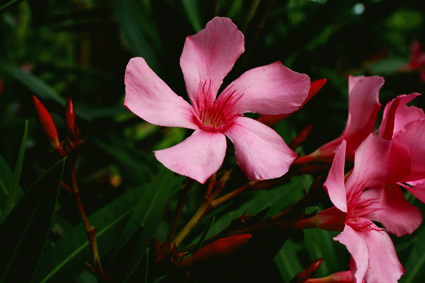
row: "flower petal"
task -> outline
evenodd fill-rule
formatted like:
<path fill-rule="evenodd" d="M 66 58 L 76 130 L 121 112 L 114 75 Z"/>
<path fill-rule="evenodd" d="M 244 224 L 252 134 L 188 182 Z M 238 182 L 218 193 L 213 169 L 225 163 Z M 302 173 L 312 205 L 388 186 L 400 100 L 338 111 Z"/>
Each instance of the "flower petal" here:
<path fill-rule="evenodd" d="M 406 149 L 402 146 L 391 141 L 386 140 L 371 133 L 358 148 L 355 154 L 354 168 L 346 182 L 347 202 L 352 202 L 365 188 L 384 186 L 386 184 L 398 182 L 410 175 L 410 158 Z"/>
<path fill-rule="evenodd" d="M 223 79 L 232 68 L 237 59 L 244 51 L 244 35 L 237 28 L 229 18 L 224 18 L 216 17 L 206 24 L 206 28 L 194 35 L 187 37 L 180 60 L 180 65 L 183 72 L 188 94 L 193 104 L 197 102 L 198 91 L 206 81 L 210 82 L 210 94 L 215 98 L 218 90 L 222 83 Z"/>
<path fill-rule="evenodd" d="M 359 80 L 356 78 L 351 77 L 351 82 L 356 82 L 355 84 L 349 92 L 349 112 L 346 126 L 342 135 L 347 141 L 347 153 L 354 152 L 360 144 L 373 130 L 375 125 L 377 114 L 381 106 L 378 99 L 379 91 L 384 83 L 383 77 L 373 76 L 371 77 L 363 77 Z"/>
<path fill-rule="evenodd" d="M 127 108 L 140 117 L 150 123 L 161 126 L 176 127 L 180 127 L 192 129 L 199 129 L 194 119 L 193 110 L 190 104 L 181 97 L 176 95 L 149 67 L 143 58 L 137 57 L 131 59 L 127 66 L 125 76 L 126 94 L 124 104 Z"/>
<path fill-rule="evenodd" d="M 241 96 L 234 107 L 234 111 L 238 113 L 252 112 L 269 115 L 274 115 L 292 113 L 300 108 L 307 96 L 310 88 L 310 78 L 306 75 L 295 72 L 286 67 L 279 61 L 268 65 L 252 69 L 244 73 L 224 90 L 218 99 L 227 100 L 229 95 Z"/>
<path fill-rule="evenodd" d="M 425 203 L 425 182 L 417 184 L 415 186 L 411 187 L 407 185 L 401 184 L 403 187 L 411 193 L 417 198 L 424 203 Z M 425 181 L 425 180 L 421 180 L 424 181 Z"/>
<path fill-rule="evenodd" d="M 349 76 L 349 110 L 347 122 L 344 130 L 340 136 L 322 146 L 314 152 L 300 159 L 300 162 L 304 160 L 330 162 L 332 157 L 333 157 L 335 148 L 340 144 L 344 138 L 347 142 L 346 154 L 348 159 L 352 159 L 355 151 L 362 142 L 374 129 L 377 115 L 381 105 L 378 99 L 380 89 L 384 82 L 383 78 L 378 76 L 366 77 L 362 76 L 358 77 Z"/>
<path fill-rule="evenodd" d="M 348 225 L 345 225 L 344 231 L 334 238 L 335 241 L 338 241 L 342 244 L 346 246 L 348 250 L 352 257 L 351 266 L 351 270 L 353 274 L 353 278 L 355 283 L 361 282 L 365 276 L 368 270 L 369 254 L 368 247 L 366 243 L 362 237 L 352 228 Z"/>
<path fill-rule="evenodd" d="M 414 181 L 425 178 L 425 134 L 425 120 L 419 120 L 408 123 L 395 137 L 393 141 L 398 144 L 406 148 L 411 158 L 411 172 L 409 177 L 403 180 L 405 182 Z"/>
<path fill-rule="evenodd" d="M 425 119 L 425 115 L 423 110 L 414 106 L 408 107 L 407 104 L 416 97 L 420 95 L 419 93 L 414 93 L 407 95 L 400 95 L 387 104 L 385 107 L 381 124 L 379 128 L 379 136 L 388 139 L 393 139 L 396 134 L 401 130 L 402 130 L 407 123 L 417 120 L 421 120 Z"/>
<path fill-rule="evenodd" d="M 365 277 L 365 282 L 379 282 L 394 283 L 398 282 L 398 279 L 406 272 L 399 261 L 393 244 L 389 236 L 386 232 L 373 229 L 369 230 L 356 231 L 358 235 L 362 238 L 368 247 L 369 257 L 368 270 Z M 371 222 L 373 226 L 379 229 Z"/>
<path fill-rule="evenodd" d="M 259 122 L 249 118 L 242 117 L 238 117 L 223 133 L 232 141 L 235 147 L 235 154 L 237 162 L 250 180 L 260 180 L 271 179 L 280 177 L 286 173 L 297 155 L 288 147 L 280 136 L 272 129 Z"/>
<path fill-rule="evenodd" d="M 355 76 L 357 77 L 350 75 L 349 74 L 348 81 L 349 88 L 349 92 L 350 94 L 352 90 L 357 83 L 361 80 L 365 78 L 365 76 Z"/>
<path fill-rule="evenodd" d="M 155 151 L 156 158 L 166 167 L 172 171 L 182 175 L 187 176 L 203 184 L 204 184 L 209 177 L 219 169 L 223 162 L 226 150 L 226 139 L 224 135 L 220 133 L 214 133 L 201 130 L 197 130 L 188 138 L 182 142 L 170 148 Z"/>
<path fill-rule="evenodd" d="M 347 204 L 346 197 L 344 173 L 345 159 L 346 142 L 344 139 L 341 144 L 335 151 L 335 155 L 333 160 L 332 165 L 325 183 L 324 182 L 324 186 L 327 191 L 332 202 L 337 208 L 343 212 L 347 212 Z"/>
<path fill-rule="evenodd" d="M 368 209 L 376 208 L 373 212 L 367 215 L 364 215 L 364 217 L 371 220 L 381 222 L 389 233 L 390 233 L 399 237 L 401 236 L 410 234 L 419 227 L 422 221 L 422 214 L 419 209 L 408 202 L 399 186 L 395 184 L 391 184 L 384 187 L 367 189 L 362 195 L 361 200 L 376 199 L 377 202 L 372 204 Z"/>

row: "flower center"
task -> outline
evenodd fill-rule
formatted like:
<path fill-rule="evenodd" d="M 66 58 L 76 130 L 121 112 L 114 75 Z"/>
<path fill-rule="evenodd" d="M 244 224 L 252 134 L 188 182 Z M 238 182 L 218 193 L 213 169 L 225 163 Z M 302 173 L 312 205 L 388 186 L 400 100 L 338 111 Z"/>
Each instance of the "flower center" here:
<path fill-rule="evenodd" d="M 242 97 L 242 94 L 236 94 L 236 90 L 223 92 L 215 101 L 215 93 L 212 92 L 211 85 L 211 80 L 204 82 L 199 88 L 197 101 L 193 102 L 194 111 L 200 128 L 208 131 L 219 132 L 223 131 L 233 120 L 242 115 L 233 109 L 239 99 Z"/>

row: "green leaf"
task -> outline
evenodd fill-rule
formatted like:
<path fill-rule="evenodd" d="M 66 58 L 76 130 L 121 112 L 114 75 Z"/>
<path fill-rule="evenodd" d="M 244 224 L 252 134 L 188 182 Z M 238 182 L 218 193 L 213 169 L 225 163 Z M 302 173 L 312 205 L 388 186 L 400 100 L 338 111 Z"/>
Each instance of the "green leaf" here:
<path fill-rule="evenodd" d="M 425 229 L 422 229 L 421 233 L 419 234 L 415 245 L 413 246 L 412 251 L 408 259 L 406 264 L 404 266 L 406 272 L 404 276 L 402 276 L 400 281 L 401 283 L 424 282 L 425 278 L 425 275 L 423 271 L 425 266 Z"/>
<path fill-rule="evenodd" d="M 199 32 L 202 28 L 201 24 L 201 20 L 199 10 L 198 1 L 192 0 L 181 0 L 182 3 L 187 16 L 195 32 Z"/>
<path fill-rule="evenodd" d="M 3 13 L 10 9 L 14 6 L 24 1 L 25 0 L 12 0 L 5 4 L 0 7 L 0 13 Z"/>
<path fill-rule="evenodd" d="M 170 197 L 170 192 L 172 191 L 173 183 L 174 173 L 163 166 L 161 170 L 155 178 L 150 187 L 140 200 L 137 206 L 123 232 L 118 243 L 121 244 L 137 229 L 142 226 L 144 226 L 144 230 L 140 242 L 138 249 L 142 251 L 146 250 L 148 243 L 153 236 L 167 202 Z"/>
<path fill-rule="evenodd" d="M 194 252 L 198 251 L 202 246 L 203 243 L 208 232 L 211 227 L 211 226 L 214 222 L 215 218 L 215 216 L 214 216 L 211 221 L 205 229 L 200 239 L 197 244 L 195 249 Z"/>
<path fill-rule="evenodd" d="M 2 212 L 5 206 L 8 193 L 13 174 L 8 165 L 2 156 L 0 154 L 0 213 L 1 211 Z M 20 198 L 23 194 L 23 193 L 22 189 L 18 186 L 18 198 Z"/>
<path fill-rule="evenodd" d="M 74 277 L 87 268 L 84 262 L 92 262 L 93 259 L 83 225 L 80 223 L 69 231 L 52 247 L 43 255 L 38 269 L 36 275 L 36 283 L 52 282 L 56 282 L 60 283 L 72 280 Z M 148 185 L 144 185 L 125 194 L 93 214 L 89 218 L 91 225 L 97 229 L 97 237 L 99 253 L 101 257 L 105 255 L 115 247 L 116 242 L 135 207 L 138 201 L 148 187 Z"/>
<path fill-rule="evenodd" d="M 122 282 L 125 283 L 137 283 L 142 282 L 142 279 L 142 278 L 145 279 L 147 274 L 146 270 L 148 262 L 148 248 L 140 257 L 139 259 L 132 269 L 127 275 L 126 279 Z M 143 281 L 144 282 L 146 282 L 146 280 Z"/>
<path fill-rule="evenodd" d="M 118 23 L 128 46 L 132 52 L 134 56 L 139 56 L 144 58 L 150 67 L 156 74 L 160 75 L 162 72 L 160 66 L 156 57 L 153 51 L 144 34 L 140 28 L 139 24 L 135 16 L 135 12 L 129 2 L 130 1 L 114 1 L 114 9 Z"/>
<path fill-rule="evenodd" d="M 287 241 L 284 246 L 283 246 L 275 257 L 274 260 L 280 272 L 284 282 L 288 282 L 298 273 L 304 269 L 298 258 L 296 254 L 293 250 L 293 247 L 291 241 Z"/>
<path fill-rule="evenodd" d="M 133 234 L 116 253 L 108 266 L 106 271 L 110 276 L 111 280 L 114 282 L 123 282 L 124 277 L 126 273 L 125 273 L 127 269 L 134 254 L 135 250 L 134 248 L 136 247 L 139 241 L 144 227 L 142 226 L 137 230 Z"/>
<path fill-rule="evenodd" d="M 397 72 L 398 69 L 403 66 L 406 65 L 407 62 L 401 59 L 389 58 L 390 59 L 385 59 L 377 62 L 370 66 L 369 70 L 371 74 L 376 75 L 384 75 L 393 73 Z"/>
<path fill-rule="evenodd" d="M 26 72 L 20 68 L 15 66 L 2 64 L 0 67 L 2 69 L 14 78 L 20 82 L 37 95 L 45 99 L 49 99 L 55 101 L 64 107 L 66 104 L 66 100 L 62 97 L 59 94 L 43 81 L 34 75 L 30 73 Z M 86 113 L 77 108 L 76 107 L 75 113 L 80 117 L 88 121 L 92 120 L 90 116 Z"/>
<path fill-rule="evenodd" d="M 28 190 L 0 226 L 0 243 L 2 244 L 0 258 L 0 274 L 2 274 L 0 282 L 31 282 L 38 264 L 50 227 L 59 190 L 64 166 L 64 160 L 59 162 L 36 181 Z"/>
<path fill-rule="evenodd" d="M 303 196 L 302 186 L 305 178 L 300 176 L 298 177 L 293 177 L 290 182 L 271 190 L 263 190 L 251 192 L 255 197 L 250 200 L 245 202 L 237 207 L 237 209 L 230 211 L 219 218 L 215 221 L 211 228 L 208 237 L 217 234 L 229 225 L 233 219 L 240 217 L 243 213 L 247 211 L 247 214 L 255 214 L 272 206 L 267 215 L 268 216 L 274 215 L 291 205 Z M 193 242 L 188 245 L 194 244 Z M 236 206 L 230 206 L 234 208 Z"/>
<path fill-rule="evenodd" d="M 309 253 L 311 262 L 320 258 L 324 258 L 325 259 L 318 271 L 318 276 L 325 276 L 337 271 L 340 263 L 341 263 L 341 256 L 337 256 L 335 243 L 332 239 L 340 232 L 335 232 L 327 231 L 319 229 L 308 229 L 304 231 L 304 245 Z M 348 263 L 349 258 L 347 258 Z"/>
<path fill-rule="evenodd" d="M 106 141 L 102 140 L 92 137 L 88 137 L 88 139 L 92 140 L 97 146 L 105 151 L 112 156 L 119 162 L 124 166 L 128 173 L 129 177 L 133 179 L 136 184 L 144 183 L 150 179 L 151 169 L 148 165 L 152 166 L 151 162 L 146 157 L 142 155 L 140 151 L 132 150 L 132 148 L 126 144 L 120 139 L 116 137 L 111 134 Z"/>
<path fill-rule="evenodd" d="M 24 132 L 19 152 L 17 160 L 10 184 L 7 194 L 7 197 L 2 215 L 1 221 L 3 221 L 13 208 L 19 199 L 22 195 L 22 191 L 20 190 L 19 183 L 20 178 L 22 169 L 26 146 L 28 133 L 28 120 L 26 120 Z"/>

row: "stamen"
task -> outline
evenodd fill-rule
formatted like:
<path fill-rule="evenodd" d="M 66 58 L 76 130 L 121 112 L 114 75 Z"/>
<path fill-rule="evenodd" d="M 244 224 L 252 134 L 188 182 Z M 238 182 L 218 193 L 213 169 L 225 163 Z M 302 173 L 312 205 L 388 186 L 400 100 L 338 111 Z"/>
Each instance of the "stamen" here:
<path fill-rule="evenodd" d="M 243 94 L 237 94 L 230 86 L 230 91 L 225 93 L 221 94 L 222 99 L 214 100 L 215 95 L 212 92 L 212 80 L 207 80 L 199 84 L 198 95 L 197 101 L 193 103 L 195 114 L 199 122 L 201 128 L 210 131 L 221 131 L 233 120 L 242 115 L 239 113 L 234 113 L 234 107 L 238 101 L 239 101 Z"/>

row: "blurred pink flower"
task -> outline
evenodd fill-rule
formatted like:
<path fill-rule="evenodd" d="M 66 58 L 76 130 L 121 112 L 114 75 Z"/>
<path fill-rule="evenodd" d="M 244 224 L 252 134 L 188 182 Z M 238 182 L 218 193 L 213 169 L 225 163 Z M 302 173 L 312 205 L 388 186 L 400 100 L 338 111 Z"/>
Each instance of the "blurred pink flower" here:
<path fill-rule="evenodd" d="M 192 36 L 187 36 L 180 60 L 187 90 L 192 105 L 176 94 L 150 69 L 143 58 L 134 58 L 128 63 L 125 76 L 126 92 L 124 105 L 138 116 L 150 123 L 170 127 L 181 127 L 196 130 L 189 138 L 171 148 L 155 151 L 155 156 L 164 166 L 177 173 L 187 176 L 203 183 L 220 167 L 224 159 L 226 150 L 226 136 L 234 143 L 237 162 L 250 180 L 257 179 L 261 180 L 280 177 L 287 172 L 296 155 L 276 132 L 258 121 L 243 117 L 242 113 L 251 112 L 269 115 L 290 113 L 298 109 L 307 97 L 311 81 L 307 75 L 297 73 L 283 66 L 279 61 L 266 66 L 255 68 L 246 72 L 223 90 L 220 96 L 216 99 L 217 93 L 222 83 L 223 79 L 232 68 L 236 60 L 244 52 L 244 37 L 230 19 L 216 17 L 208 23 L 205 29 Z"/>
<path fill-rule="evenodd" d="M 334 206 L 319 213 L 311 219 L 305 219 L 303 223 L 297 224 L 298 228 L 316 227 L 328 230 L 338 230 L 343 232 L 333 239 L 338 241 L 346 246 L 352 257 L 350 266 L 353 274 L 354 282 L 360 282 L 364 279 L 367 283 L 380 282 L 396 282 L 404 274 L 404 270 L 399 261 L 392 242 L 389 235 L 371 221 L 378 221 L 394 233 L 400 235 L 410 233 L 420 225 L 422 218 L 420 210 L 406 201 L 399 187 L 392 185 L 410 175 L 410 158 L 404 147 L 391 141 L 385 140 L 380 137 L 370 134 L 363 142 L 356 151 L 353 169 L 345 182 L 344 167 L 347 143 L 344 139 L 337 149 L 328 177 L 324 185 Z M 389 189 L 393 190 L 382 198 L 380 194 Z"/>
<path fill-rule="evenodd" d="M 410 56 L 409 61 L 406 65 L 402 66 L 399 70 L 401 72 L 410 71 L 408 70 L 417 71 L 419 75 L 422 82 L 423 83 L 425 83 L 425 52 L 422 52 L 422 46 L 420 42 L 419 41 L 415 41 L 411 44 L 410 51 Z"/>
<path fill-rule="evenodd" d="M 349 87 L 349 110 L 348 117 L 345 128 L 341 135 L 337 138 L 329 142 L 322 146 L 314 152 L 308 155 L 298 158 L 294 163 L 306 163 L 314 161 L 319 161 L 331 163 L 334 155 L 334 149 L 340 145 L 342 140 L 346 140 L 347 146 L 346 154 L 348 159 L 353 159 L 355 150 L 369 134 L 373 131 L 375 124 L 377 115 L 381 105 L 379 102 L 379 91 L 384 83 L 384 79 L 378 76 L 366 77 L 364 76 L 354 77 L 350 75 L 348 79 Z"/>

